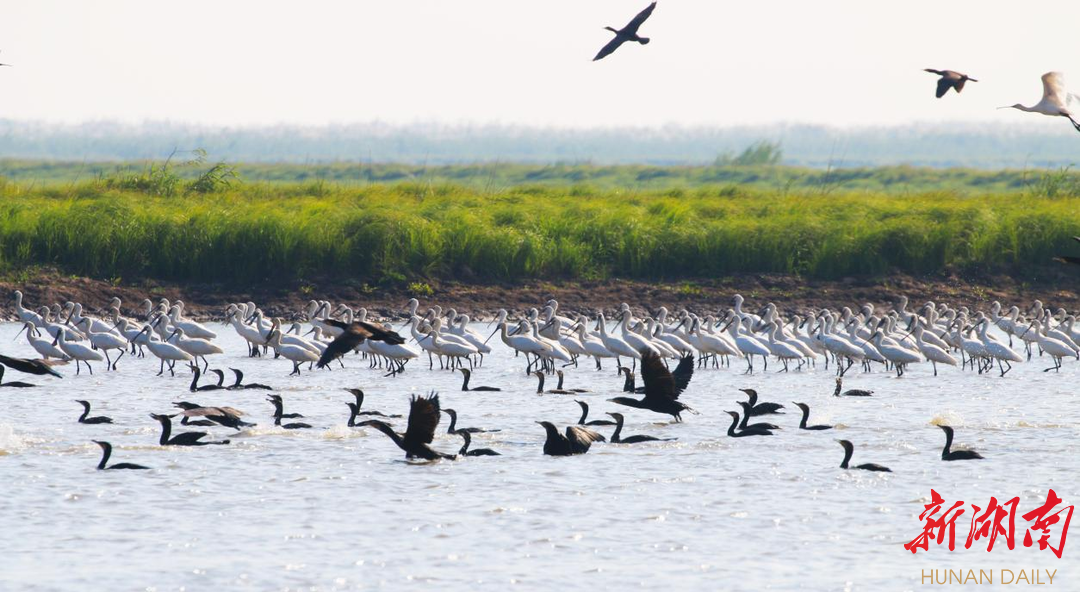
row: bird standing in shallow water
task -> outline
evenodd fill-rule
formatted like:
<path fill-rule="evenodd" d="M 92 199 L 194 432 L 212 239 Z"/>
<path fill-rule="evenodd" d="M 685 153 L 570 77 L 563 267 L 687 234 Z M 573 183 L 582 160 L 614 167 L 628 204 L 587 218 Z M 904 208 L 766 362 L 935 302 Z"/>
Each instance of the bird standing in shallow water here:
<path fill-rule="evenodd" d="M 616 34 L 615 37 L 604 46 L 592 60 L 595 61 L 602 59 L 612 53 L 624 43 L 630 41 L 636 42 L 645 45 L 649 43 L 650 39 L 646 37 L 642 37 L 638 35 L 638 30 L 643 23 L 649 18 L 656 6 L 656 2 L 653 2 L 637 15 L 624 27 L 618 30 L 609 26 L 604 28 Z"/>

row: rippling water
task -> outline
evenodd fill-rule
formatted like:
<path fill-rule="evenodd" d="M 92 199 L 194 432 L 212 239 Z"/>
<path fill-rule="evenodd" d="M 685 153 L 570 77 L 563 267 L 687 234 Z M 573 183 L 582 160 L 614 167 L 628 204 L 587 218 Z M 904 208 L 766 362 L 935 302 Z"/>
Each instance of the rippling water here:
<path fill-rule="evenodd" d="M 866 400 L 832 398 L 833 376 L 821 363 L 810 371 L 741 376 L 742 368 L 698 371 L 682 399 L 701 412 L 676 425 L 656 414 L 625 408 L 625 433 L 679 438 L 663 444 L 597 445 L 585 457 L 543 457 L 541 418 L 563 425 L 576 422 L 580 411 L 570 395 L 535 395 L 536 381 L 523 375 L 523 361 L 501 346 L 474 375 L 473 384 L 502 386 L 502 393 L 461 393 L 459 377 L 415 361 L 401 377 L 385 378 L 358 357 L 346 358 L 347 369 L 289 377 L 290 362 L 245 357 L 245 346 L 230 328 L 219 329 L 227 355 L 212 358 L 212 367 L 241 367 L 248 381 L 270 383 L 285 399 L 287 412 L 300 412 L 318 429 L 288 432 L 272 427 L 271 408 L 262 391 L 187 392 L 190 375 L 156 377 L 157 360 L 123 358 L 117 371 L 75 376 L 73 367 L 63 368 L 64 380 L 9 374 L 4 378 L 38 383 L 43 388 L 0 390 L 0 478 L 5 484 L 0 503 L 0 582 L 5 590 L 202 590 L 507 589 L 584 589 L 917 589 L 922 568 L 1057 568 L 1054 584 L 1076 589 L 1077 555 L 1067 546 L 1062 559 L 1021 546 L 1026 522 L 1017 518 L 1017 549 L 962 548 L 970 512 L 958 520 L 956 552 L 935 546 L 914 556 L 901 547 L 922 531 L 918 517 L 933 488 L 946 499 L 978 504 L 1020 496 L 1022 512 L 1039 506 L 1050 486 L 1069 504 L 1077 501 L 1078 364 L 1074 359 L 1059 373 L 1043 373 L 1047 359 L 1017 365 L 1005 379 L 946 368 L 935 379 L 929 366 L 914 368 L 901 380 L 885 372 L 849 374 L 844 387 L 874 389 L 875 396 Z M 406 414 L 408 395 L 434 389 L 462 416 L 459 425 L 503 429 L 473 437 L 473 447 L 493 447 L 505 456 L 410 464 L 387 437 L 371 430 L 345 428 L 352 385 L 368 392 L 365 408 Z M 233 438 L 230 447 L 159 448 L 157 424 L 147 413 L 168 411 L 180 399 L 244 409 L 260 426 L 244 433 L 212 428 L 213 436 Z M 794 411 L 777 419 L 786 429 L 772 438 L 731 439 L 724 435 L 741 386 L 757 388 L 765 401 L 810 403 L 812 423 L 841 424 L 829 432 L 799 432 Z M 567 387 L 588 388 L 595 418 L 617 407 L 604 401 L 620 391 L 613 364 L 598 373 L 587 363 L 567 372 Z M 934 419 L 957 427 L 957 443 L 981 450 L 988 460 L 947 463 L 938 460 L 944 439 Z M 110 440 L 116 447 L 112 461 L 151 465 L 153 472 L 95 471 L 101 453 L 91 439 Z M 893 468 L 892 475 L 840 470 L 842 437 L 856 444 L 854 462 L 876 462 Z M 114 425 L 79 425 L 76 398 L 89 399 Z M 6 354 L 34 356 L 26 342 L 10 343 L 18 327 L 3 324 L 0 336 Z M 460 448 L 461 438 L 440 433 L 433 446 L 450 453 Z"/>

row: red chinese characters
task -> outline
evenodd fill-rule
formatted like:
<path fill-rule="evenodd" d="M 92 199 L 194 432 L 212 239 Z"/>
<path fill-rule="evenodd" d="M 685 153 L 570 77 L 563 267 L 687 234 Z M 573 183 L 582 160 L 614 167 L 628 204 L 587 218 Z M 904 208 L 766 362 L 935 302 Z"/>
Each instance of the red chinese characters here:
<path fill-rule="evenodd" d="M 1025 532 L 1024 547 L 1031 547 L 1035 542 L 1033 531 L 1037 539 L 1040 550 L 1050 549 L 1057 557 L 1061 558 L 1074 506 L 1057 507 L 1063 502 L 1051 488 L 1044 504 L 1021 516 L 1025 520 L 1032 523 Z M 982 539 L 987 539 L 987 552 L 992 551 L 999 535 L 1003 537 L 1009 550 L 1015 549 L 1015 520 L 1020 497 L 1015 497 L 1001 505 L 996 497 L 992 497 L 985 510 L 975 504 L 971 504 L 972 511 L 969 530 L 964 545 L 965 549 L 970 549 L 973 543 Z M 939 545 L 948 537 L 948 547 L 950 551 L 955 549 L 955 520 L 965 513 L 963 501 L 957 501 L 942 513 L 946 501 L 932 488 L 930 503 L 925 505 L 919 519 L 924 521 L 923 532 L 913 540 L 904 544 L 904 548 L 915 554 L 919 549 L 928 550 L 931 538 Z M 1055 535 L 1053 527 L 1061 524 L 1056 547 L 1049 542 Z"/>

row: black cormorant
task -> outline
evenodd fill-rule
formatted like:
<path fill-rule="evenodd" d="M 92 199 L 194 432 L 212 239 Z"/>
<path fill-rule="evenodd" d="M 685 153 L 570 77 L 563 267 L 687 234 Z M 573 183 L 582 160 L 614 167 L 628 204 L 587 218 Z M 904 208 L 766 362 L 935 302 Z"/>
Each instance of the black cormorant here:
<path fill-rule="evenodd" d="M 793 402 L 796 406 L 800 408 L 802 412 L 802 417 L 799 425 L 799 429 L 808 430 L 824 430 L 831 429 L 835 426 L 827 425 L 815 425 L 809 426 L 807 425 L 810 409 L 808 405 L 804 403 Z"/>
<path fill-rule="evenodd" d="M 267 400 L 272 403 L 275 409 L 273 417 L 275 425 L 287 430 L 302 429 L 313 428 L 310 424 L 298 422 L 284 424 L 280 423 L 283 418 L 303 418 L 302 414 L 283 414 L 283 399 L 278 395 L 274 394 L 268 396 Z"/>
<path fill-rule="evenodd" d="M 426 397 L 413 395 L 410 402 L 410 410 L 407 427 L 404 434 L 397 434 L 389 424 L 379 420 L 369 420 L 362 422 L 357 426 L 370 426 L 382 432 L 392 439 L 397 446 L 406 452 L 406 459 L 418 458 L 426 460 L 449 459 L 455 459 L 455 455 L 446 454 L 435 450 L 429 446 L 432 441 L 440 419 L 440 408 L 438 394 L 433 392 Z"/>
<path fill-rule="evenodd" d="M 582 414 L 577 425 L 592 426 L 612 426 L 616 425 L 616 422 L 609 420 L 595 420 L 587 421 L 589 410 L 589 406 L 585 401 L 576 400 L 575 402 L 582 408 Z"/>
<path fill-rule="evenodd" d="M 471 433 L 479 433 L 498 432 L 502 429 L 485 429 L 473 427 L 463 428 L 456 428 L 457 416 L 456 410 L 449 408 L 445 408 L 440 411 L 448 414 L 451 420 L 446 433 L 454 434 L 463 431 Z"/>
<path fill-rule="evenodd" d="M 469 450 L 469 446 L 471 445 L 471 433 L 464 431 L 455 432 L 464 439 L 463 445 L 457 454 L 460 456 L 498 456 L 501 454 L 489 448 L 484 448 Z"/>
<path fill-rule="evenodd" d="M 937 83 L 936 94 L 936 98 L 942 98 L 950 89 L 954 89 L 957 93 L 961 92 L 964 86 L 967 81 L 978 82 L 978 80 L 971 78 L 965 74 L 950 70 L 939 70 L 926 68 L 924 71 L 938 75 L 940 77 Z"/>
<path fill-rule="evenodd" d="M 755 389 L 738 389 L 749 397 L 748 401 L 751 408 L 750 415 L 754 416 L 770 414 L 781 414 L 779 410 L 784 408 L 782 404 L 767 402 L 758 403 L 758 395 Z"/>
<path fill-rule="evenodd" d="M 91 406 L 89 402 L 84 400 L 75 400 L 83 406 L 84 410 L 82 414 L 78 419 L 78 423 L 91 424 L 109 424 L 113 423 L 112 418 L 105 416 L 88 417 L 91 410 Z"/>
<path fill-rule="evenodd" d="M 599 60 L 611 54 L 624 43 L 630 41 L 639 43 L 643 45 L 648 44 L 650 39 L 646 37 L 642 37 L 638 35 L 638 30 L 643 23 L 647 20 L 655 8 L 657 2 L 653 2 L 639 13 L 624 27 L 618 30 L 612 27 L 604 27 L 605 29 L 615 33 L 615 37 L 604 46 L 593 59 L 593 61 Z"/>
<path fill-rule="evenodd" d="M 849 440 L 838 440 L 845 450 L 845 454 L 842 463 L 840 464 L 840 468 L 845 469 L 856 469 L 880 472 L 893 472 L 888 468 L 878 464 L 870 463 L 857 465 L 853 467 L 849 467 L 849 462 L 853 454 L 854 446 Z"/>
<path fill-rule="evenodd" d="M 740 431 L 736 431 L 736 428 L 740 421 L 740 415 L 736 412 L 727 411 L 727 412 L 732 418 L 732 422 L 727 431 L 727 435 L 731 437 L 764 436 L 769 436 L 773 435 L 772 432 L 767 429 L 762 428 L 750 429 Z"/>
<path fill-rule="evenodd" d="M 946 441 L 941 456 L 942 461 L 968 460 L 973 459 L 982 459 L 985 457 L 973 450 L 965 450 L 951 451 L 951 447 L 954 435 L 954 431 L 952 427 L 944 425 L 937 426 L 944 431 L 946 436 Z"/>
<path fill-rule="evenodd" d="M 109 466 L 107 464 L 112 452 L 112 446 L 109 442 L 99 441 L 93 441 L 102 448 L 103 454 L 101 460 L 97 466 L 97 470 L 111 470 L 118 469 L 141 470 L 148 470 L 151 468 L 133 463 L 119 463 Z"/>
<path fill-rule="evenodd" d="M 362 416 L 371 416 L 393 418 L 400 418 L 403 416 L 399 414 L 386 414 L 376 410 L 368 411 L 361 411 L 365 398 L 365 394 L 363 390 L 356 388 L 346 388 L 345 390 L 353 394 L 356 399 L 355 405 L 357 410 L 357 415 Z"/>
<path fill-rule="evenodd" d="M 343 330 L 327 347 L 316 364 L 316 368 L 324 368 L 332 361 L 354 349 L 366 340 L 381 341 L 394 345 L 404 344 L 405 340 L 398 334 L 387 327 L 364 321 L 355 321 L 351 323 L 347 323 L 333 319 L 324 319 L 323 323 Z"/>
<path fill-rule="evenodd" d="M 274 390 L 270 386 L 262 384 L 256 383 L 242 384 L 244 376 L 243 372 L 238 369 L 232 368 L 228 368 L 235 374 L 235 380 L 234 384 L 227 387 L 227 390 L 260 389 L 258 390 Z"/>
<path fill-rule="evenodd" d="M 185 432 L 172 436 L 171 416 L 162 414 L 151 414 L 150 416 L 161 424 L 162 432 L 159 441 L 159 445 L 164 446 L 199 446 L 215 444 L 229 444 L 230 440 L 214 441 L 201 441 L 201 439 L 209 435 L 205 432 Z"/>
<path fill-rule="evenodd" d="M 51 360 L 39 359 L 32 359 L 16 358 L 0 355 L 0 364 L 20 372 L 37 375 L 51 375 L 59 378 L 63 378 L 52 366 L 67 364 L 67 360 L 49 359 Z"/>
<path fill-rule="evenodd" d="M 543 449 L 544 455 L 559 456 L 566 456 L 586 453 L 593 442 L 605 442 L 604 436 L 596 432 L 580 426 L 566 426 L 564 435 L 559 433 L 552 423 L 545 421 L 536 422 L 545 428 L 546 438 Z"/>
<path fill-rule="evenodd" d="M 459 368 L 457 369 L 463 373 L 462 391 L 475 391 L 494 392 L 498 392 L 502 390 L 501 388 L 488 386 L 469 387 L 469 383 L 471 376 L 471 371 L 466 368 Z"/>
<path fill-rule="evenodd" d="M 836 385 L 833 395 L 835 396 L 856 397 L 865 397 L 872 396 L 873 391 L 858 389 L 852 389 L 842 392 L 842 378 L 838 377 L 834 380 Z"/>
<path fill-rule="evenodd" d="M 645 398 L 640 400 L 627 397 L 616 397 L 608 401 L 636 408 L 645 409 L 660 413 L 672 415 L 677 422 L 681 421 L 681 415 L 683 411 L 696 412 L 686 405 L 677 400 L 680 393 L 675 379 L 658 355 L 653 350 L 642 350 L 641 367 L 641 373 L 645 386 Z M 679 363 L 680 369 L 686 360 L 690 360 L 689 367 L 692 371 L 693 365 L 692 356 L 688 356 Z"/>
<path fill-rule="evenodd" d="M 616 419 L 616 427 L 609 441 L 613 444 L 630 444 L 655 441 L 671 441 L 676 440 L 673 438 L 661 438 L 645 435 L 635 435 L 622 438 L 621 433 L 624 422 L 624 417 L 621 413 L 613 412 L 608 412 L 607 414 Z"/>

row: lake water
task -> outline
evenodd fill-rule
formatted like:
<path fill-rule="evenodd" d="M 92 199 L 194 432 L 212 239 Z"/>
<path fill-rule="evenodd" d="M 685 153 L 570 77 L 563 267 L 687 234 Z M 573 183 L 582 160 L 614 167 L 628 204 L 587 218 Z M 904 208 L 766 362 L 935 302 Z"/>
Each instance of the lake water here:
<path fill-rule="evenodd" d="M 65 366 L 63 380 L 8 373 L 4 378 L 38 383 L 41 389 L 0 389 L 0 518 L 0 586 L 5 590 L 291 590 L 718 589 L 899 590 L 919 588 L 922 569 L 1057 569 L 1054 585 L 1080 589 L 1077 551 L 1066 546 L 1063 558 L 1021 545 L 1027 523 L 1017 516 L 1016 550 L 999 545 L 987 554 L 985 539 L 964 550 L 971 509 L 957 521 L 956 552 L 935 544 L 913 556 L 901 546 L 921 533 L 920 515 L 933 487 L 951 505 L 955 499 L 978 505 L 1020 497 L 1020 514 L 1039 506 L 1051 486 L 1068 505 L 1077 502 L 1080 363 L 1068 360 L 1060 373 L 1042 373 L 1048 359 L 1019 364 L 1004 378 L 945 368 L 934 378 L 928 365 L 912 368 L 906 376 L 850 370 L 844 387 L 876 390 L 869 399 L 833 399 L 833 374 L 822 365 L 804 372 L 741 375 L 743 365 L 698 371 L 681 399 L 701 412 L 676 425 L 661 416 L 604 402 L 622 389 L 613 363 L 598 373 L 589 361 L 567 372 L 567 387 L 590 388 L 593 419 L 617 408 L 628 417 L 625 433 L 679 438 L 672 443 L 629 445 L 596 444 L 586 456 L 555 458 L 543 456 L 541 419 L 567 426 L 580 416 L 572 395 L 535 395 L 536 380 L 523 374 L 524 361 L 499 344 L 474 375 L 472 384 L 502 386 L 503 393 L 460 393 L 460 374 L 428 370 L 426 359 L 412 362 L 403 376 L 385 378 L 357 356 L 346 357 L 347 370 L 317 371 L 290 378 L 291 362 L 246 357 L 245 346 L 230 328 L 213 325 L 227 354 L 211 359 L 212 367 L 241 367 L 249 382 L 268 383 L 317 429 L 287 432 L 272 426 L 271 407 L 261 390 L 188 393 L 189 373 L 157 378 L 158 360 L 123 358 L 116 373 L 98 364 L 92 377 Z M 411 464 L 387 437 L 373 430 L 347 428 L 346 387 L 361 387 L 369 394 L 364 408 L 407 414 L 409 395 L 438 389 L 444 406 L 458 409 L 460 425 L 502 429 L 473 437 L 473 447 L 493 447 L 504 456 Z M 156 446 L 159 429 L 149 412 L 170 412 L 173 400 L 239 407 L 261 425 L 241 433 L 214 427 L 212 436 L 233 438 L 230 446 L 183 448 Z M 764 400 L 788 404 L 788 414 L 767 419 L 785 428 L 775 437 L 731 439 L 725 433 L 741 387 L 756 388 Z M 956 426 L 958 444 L 978 449 L 987 460 L 945 463 L 939 457 L 944 438 L 933 419 Z M 90 439 L 109 440 L 116 446 L 112 461 L 150 465 L 153 471 L 96 471 L 101 450 Z M 856 443 L 853 463 L 876 462 L 893 468 L 892 474 L 840 470 L 840 437 Z M 837 430 L 800 432 L 791 400 L 811 404 L 811 423 L 837 423 Z M 79 425 L 76 399 L 89 399 L 114 425 Z M 17 325 L 0 325 L 4 353 L 29 357 L 35 352 L 21 338 L 12 344 Z M 456 453 L 461 438 L 447 435 L 445 415 L 434 447 Z"/>

